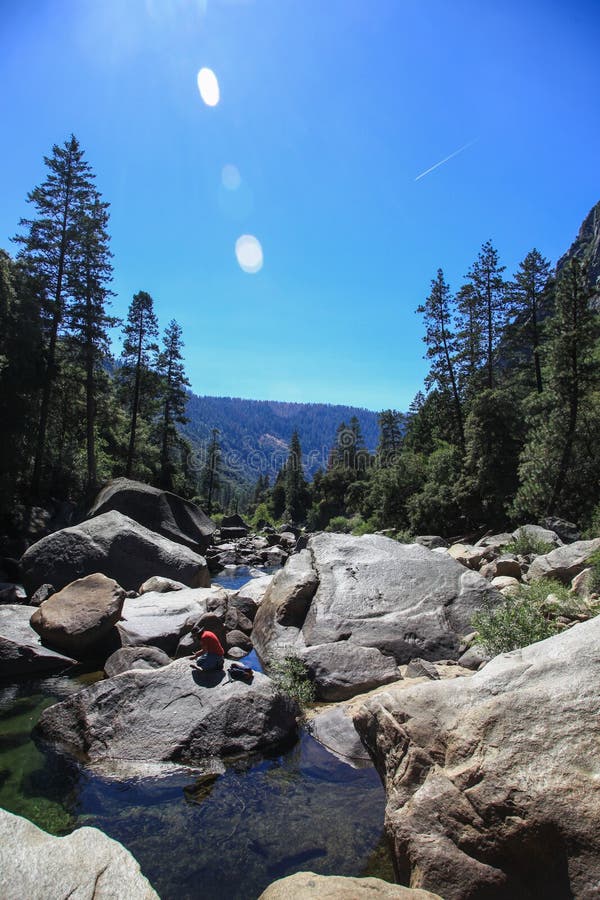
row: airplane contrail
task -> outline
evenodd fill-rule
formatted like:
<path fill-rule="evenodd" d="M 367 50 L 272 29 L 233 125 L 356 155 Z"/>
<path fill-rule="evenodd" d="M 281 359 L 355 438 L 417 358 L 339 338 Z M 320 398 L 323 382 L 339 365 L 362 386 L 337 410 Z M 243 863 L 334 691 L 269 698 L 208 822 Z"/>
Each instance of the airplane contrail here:
<path fill-rule="evenodd" d="M 430 173 L 476 143 L 476 140 L 472 140 L 426 170 L 417 176 L 414 180 L 416 182 Z"/>

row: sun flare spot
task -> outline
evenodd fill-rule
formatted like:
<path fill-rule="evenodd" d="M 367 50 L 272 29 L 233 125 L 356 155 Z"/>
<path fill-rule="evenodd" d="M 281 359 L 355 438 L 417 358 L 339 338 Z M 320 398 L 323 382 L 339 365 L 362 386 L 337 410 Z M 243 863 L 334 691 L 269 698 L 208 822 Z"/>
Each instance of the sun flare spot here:
<path fill-rule="evenodd" d="M 197 83 L 199 92 L 202 99 L 205 104 L 210 107 L 214 107 L 219 103 L 220 95 L 219 84 L 215 73 L 209 68 L 204 67 L 199 70 L 197 77 Z"/>
<path fill-rule="evenodd" d="M 263 252 L 261 244 L 254 235 L 244 234 L 237 239 L 235 249 L 237 260 L 242 270 L 247 273 L 254 274 L 260 271 L 263 265 Z"/>
<path fill-rule="evenodd" d="M 233 191 L 238 189 L 241 183 L 241 176 L 237 167 L 232 164 L 226 164 L 222 169 L 221 176 L 221 180 L 224 187 L 228 190 Z"/>

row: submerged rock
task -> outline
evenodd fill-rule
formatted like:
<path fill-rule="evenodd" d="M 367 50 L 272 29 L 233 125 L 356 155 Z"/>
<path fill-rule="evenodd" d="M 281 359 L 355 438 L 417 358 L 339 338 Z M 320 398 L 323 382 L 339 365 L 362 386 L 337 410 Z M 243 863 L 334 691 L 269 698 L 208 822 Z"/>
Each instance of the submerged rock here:
<path fill-rule="evenodd" d="M 0 809 L 0 896 L 5 900 L 21 900 L 25 897 L 49 900 L 60 897 L 79 898 L 87 900 L 116 900 L 123 897 L 129 900 L 159 900 L 158 896 L 142 873 L 136 859 L 120 844 L 93 827 L 83 827 L 64 837 L 55 837 L 41 830 L 26 819 Z"/>
<path fill-rule="evenodd" d="M 353 720 L 378 769 L 387 793 L 386 830 L 393 847 L 399 879 L 438 892 L 447 900 L 491 900 L 497 898 L 592 898 L 600 881 L 600 786 L 598 780 L 598 723 L 600 715 L 600 621 L 600 616 L 546 640 L 495 658 L 471 678 L 386 689 L 364 702 Z"/>
<path fill-rule="evenodd" d="M 149 670 L 133 669 L 95 684 L 43 711 L 36 729 L 38 735 L 87 762 L 96 763 L 123 760 L 142 766 L 149 762 L 174 762 L 195 765 L 214 757 L 223 758 L 277 747 L 296 735 L 296 718 L 299 712 L 295 703 L 282 695 L 265 675 L 256 672 L 251 685 L 229 678 L 227 661 L 224 670 L 205 673 L 190 665 L 189 659 L 181 659 L 161 668 Z"/>
<path fill-rule="evenodd" d="M 140 584 L 154 574 L 180 581 L 191 587 L 210 586 L 210 576 L 204 558 L 187 547 L 169 540 L 116 511 L 111 511 L 71 527 L 50 534 L 31 546 L 22 557 L 25 585 L 30 594 L 45 582 L 51 582 L 58 591 L 78 578 L 98 572 L 116 580 L 125 590 L 137 590 Z"/>

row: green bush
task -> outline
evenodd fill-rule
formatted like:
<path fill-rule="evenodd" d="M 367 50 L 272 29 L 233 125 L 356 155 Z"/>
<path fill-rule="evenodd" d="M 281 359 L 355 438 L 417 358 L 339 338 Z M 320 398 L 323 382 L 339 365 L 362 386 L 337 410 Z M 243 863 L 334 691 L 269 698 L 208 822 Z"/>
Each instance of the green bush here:
<path fill-rule="evenodd" d="M 554 545 L 532 535 L 522 528 L 520 528 L 515 539 L 503 547 L 504 552 L 522 556 L 535 555 L 544 555 L 555 549 Z"/>
<path fill-rule="evenodd" d="M 589 584 L 590 591 L 600 593 L 600 550 L 597 550 L 590 558 L 588 562 L 589 567 L 591 567 L 592 571 Z"/>
<path fill-rule="evenodd" d="M 353 520 L 343 516 L 336 516 L 331 519 L 325 529 L 326 532 L 349 534 L 353 531 Z"/>
<path fill-rule="evenodd" d="M 269 675 L 279 690 L 297 702 L 302 710 L 315 701 L 315 686 L 311 679 L 305 662 L 293 653 L 289 653 L 280 659 L 273 662 L 269 667 Z"/>
<path fill-rule="evenodd" d="M 478 641 L 492 655 L 520 648 L 552 636 L 561 630 L 557 618 L 561 616 L 572 617 L 582 614 L 589 616 L 594 615 L 597 610 L 575 595 L 570 593 L 568 587 L 552 579 L 541 578 L 532 582 L 528 585 L 520 585 L 518 590 L 498 606 L 485 608 L 473 617 L 472 625 L 478 632 Z M 552 600 L 547 602 L 551 594 Z"/>

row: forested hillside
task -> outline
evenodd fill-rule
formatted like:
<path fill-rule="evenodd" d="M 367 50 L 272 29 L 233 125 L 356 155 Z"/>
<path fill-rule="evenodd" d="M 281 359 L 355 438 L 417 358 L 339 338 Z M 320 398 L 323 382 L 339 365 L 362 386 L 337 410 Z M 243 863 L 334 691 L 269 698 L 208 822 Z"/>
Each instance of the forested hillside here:
<path fill-rule="evenodd" d="M 241 480 L 255 482 L 259 475 L 275 476 L 287 458 L 289 444 L 293 433 L 297 431 L 302 447 L 305 472 L 310 476 L 321 467 L 325 467 L 340 423 L 349 423 L 354 416 L 359 420 L 366 448 L 374 452 L 378 438 L 378 413 L 363 409 L 340 405 L 291 403 L 223 397 L 192 396 L 187 399 L 186 414 L 189 420 L 181 429 L 199 455 L 207 454 L 213 427 L 218 429 L 223 471 L 238 475 Z"/>

